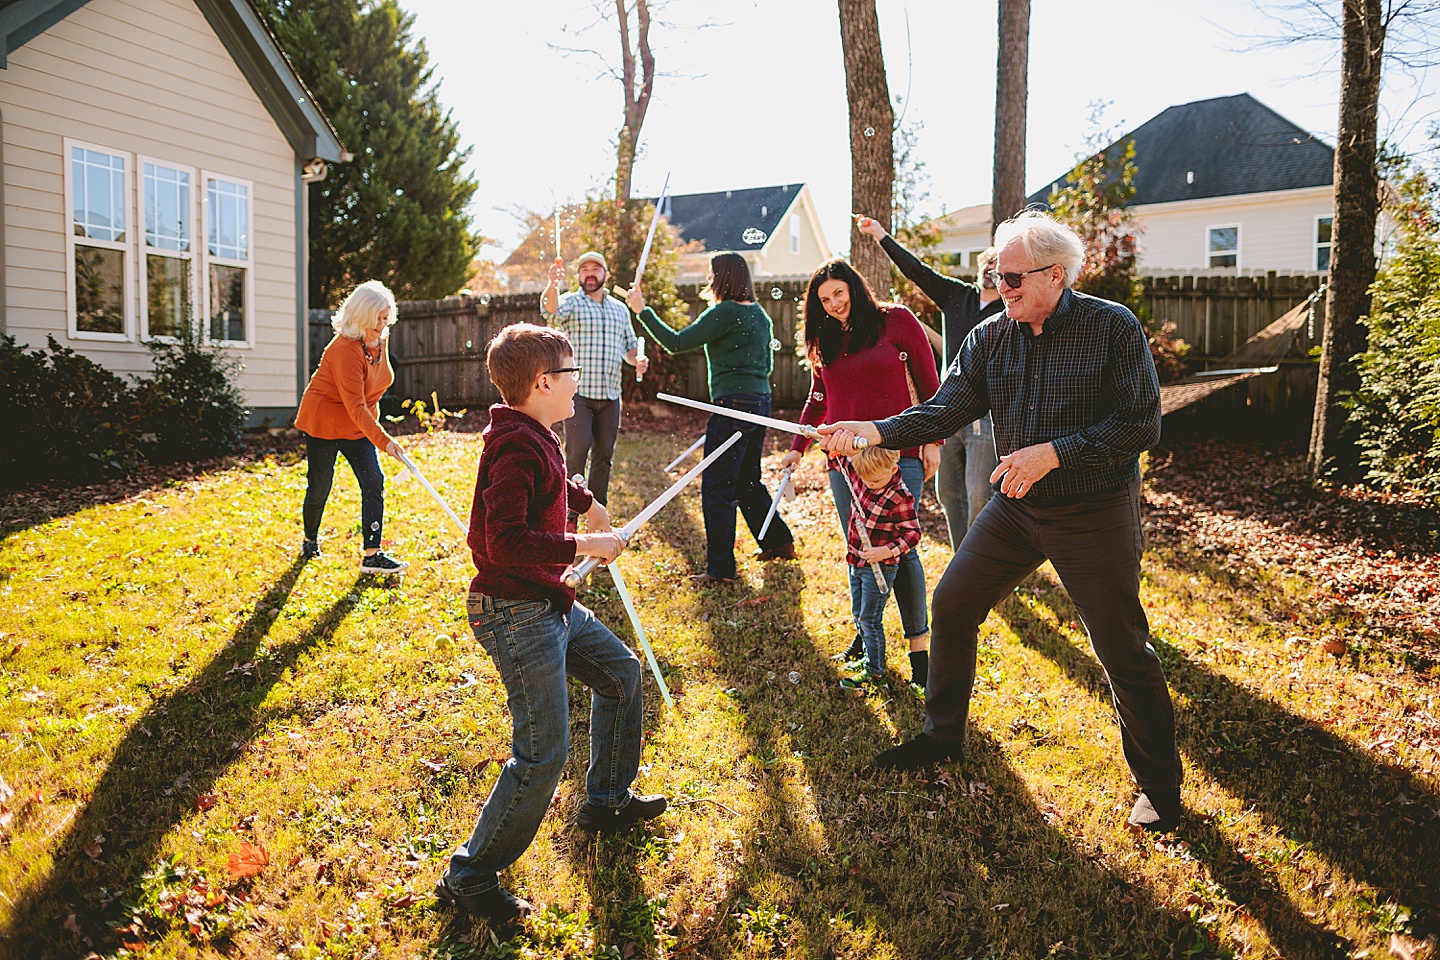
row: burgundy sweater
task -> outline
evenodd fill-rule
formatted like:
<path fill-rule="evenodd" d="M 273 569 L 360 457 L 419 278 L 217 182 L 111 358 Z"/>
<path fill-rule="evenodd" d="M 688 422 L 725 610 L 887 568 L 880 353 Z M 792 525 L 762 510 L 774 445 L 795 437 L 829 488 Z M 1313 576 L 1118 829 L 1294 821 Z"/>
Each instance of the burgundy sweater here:
<path fill-rule="evenodd" d="M 913 405 L 906 378 L 907 364 L 920 402 L 933 396 L 940 385 L 933 352 L 919 321 L 910 310 L 902 306 L 892 306 L 886 312 L 883 332 L 875 345 L 856 353 L 844 352 L 829 365 L 813 368 L 811 391 L 800 418 L 801 423 L 812 425 L 850 420 L 880 420 L 905 410 Z M 803 452 L 812 441 L 802 435 L 795 435 L 791 448 Z M 902 450 L 902 456 L 919 457 L 918 447 Z"/>
<path fill-rule="evenodd" d="M 546 426 L 505 404 L 491 405 L 489 425 L 485 428 L 470 519 L 468 542 L 477 571 L 469 590 L 497 598 L 519 600 L 548 599 L 561 614 L 569 611 L 575 599 L 574 590 L 564 584 L 563 575 L 576 556 L 576 539 L 565 530 L 568 509 L 582 514 L 590 508 L 594 497 L 583 487 L 566 478 L 564 461 L 557 436 Z"/>

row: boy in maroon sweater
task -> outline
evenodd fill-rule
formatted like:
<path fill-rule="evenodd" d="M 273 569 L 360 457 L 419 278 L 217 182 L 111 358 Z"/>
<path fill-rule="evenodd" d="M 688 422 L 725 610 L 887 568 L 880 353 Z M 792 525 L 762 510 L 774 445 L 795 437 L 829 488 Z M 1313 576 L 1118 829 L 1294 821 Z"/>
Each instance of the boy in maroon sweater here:
<path fill-rule="evenodd" d="M 635 654 L 576 600 L 562 577 L 579 554 L 613 561 L 624 548 L 603 507 L 585 488 L 567 478 L 559 440 L 548 426 L 573 416 L 579 373 L 568 338 L 557 330 L 521 322 L 502 329 L 486 351 L 489 374 L 506 402 L 492 406 L 479 462 L 468 539 L 477 573 L 470 585 L 466 611 L 475 637 L 495 663 L 505 685 L 513 724 L 512 752 L 483 807 L 471 838 L 454 852 L 436 888 L 436 897 L 478 917 L 505 924 L 528 915 L 532 906 L 501 887 L 496 873 L 517 860 L 533 840 L 553 796 L 567 757 L 569 732 L 567 674 L 592 687 L 591 754 L 586 780 L 587 799 L 576 819 L 582 829 L 611 832 L 659 815 L 667 807 L 664 796 L 637 796 L 628 789 L 636 776 L 641 748 L 641 665 Z M 567 511 L 585 515 L 590 533 L 566 533 Z"/>

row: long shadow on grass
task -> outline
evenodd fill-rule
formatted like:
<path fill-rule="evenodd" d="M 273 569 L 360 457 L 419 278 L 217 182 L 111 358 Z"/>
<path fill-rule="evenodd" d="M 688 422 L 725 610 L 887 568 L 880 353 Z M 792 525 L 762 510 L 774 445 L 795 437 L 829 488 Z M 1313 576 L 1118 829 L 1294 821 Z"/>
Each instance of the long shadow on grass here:
<path fill-rule="evenodd" d="M 18 948 L 17 957 L 75 956 L 87 951 L 61 925 L 73 911 L 87 946 L 104 951 L 112 935 L 107 922 L 119 919 L 121 900 L 132 896 L 143 873 L 152 866 L 167 832 L 195 810 L 196 798 L 208 792 L 264 726 L 258 709 L 275 683 L 305 652 L 329 639 L 373 582 L 363 576 L 297 637 L 260 655 L 261 645 L 299 578 L 305 562 L 297 559 L 264 593 L 235 633 L 188 685 L 155 701 L 144 715 L 136 718 L 93 788 L 84 809 L 56 845 L 54 861 L 48 873 L 26 891 L 16 904 L 11 925 L 0 934 L 0 947 Z M 99 834 L 105 836 L 102 855 L 92 859 L 82 848 Z M 259 661 L 252 674 L 235 667 Z"/>
<path fill-rule="evenodd" d="M 1433 816 L 1440 802 L 1430 785 L 1404 770 L 1378 761 L 1353 745 L 1185 656 L 1182 650 L 1156 640 L 1170 685 L 1189 701 L 1176 703 L 1178 737 L 1189 762 L 1251 805 L 1259 816 L 1290 839 L 1308 846 L 1354 878 L 1374 888 L 1379 903 L 1390 899 L 1413 909 L 1422 935 L 1437 927 L 1437 892 L 1434 865 L 1440 861 L 1440 821 Z M 1342 943 L 1304 917 L 1245 856 L 1212 827 L 1200 825 L 1191 835 L 1213 851 L 1238 902 L 1259 897 L 1257 915 L 1280 949 L 1300 957 L 1345 955 Z M 1012 598 L 998 610 L 1026 645 L 1048 657 L 1109 710 L 1109 690 L 1100 664 Z M 1078 621 L 1078 613 L 1059 587 L 1050 587 L 1041 594 L 1062 621 Z"/>
<path fill-rule="evenodd" d="M 688 946 L 699 955 L 720 955 L 767 937 L 774 948 L 805 956 L 870 955 L 896 950 L 903 957 L 978 954 L 1042 956 L 1057 942 L 1080 955 L 1163 955 L 1175 944 L 1206 956 L 1212 945 L 1183 916 L 1160 905 L 1149 890 L 1132 886 L 1076 848 L 1069 838 L 1049 824 L 1026 786 L 990 739 L 972 734 L 966 764 L 948 765 L 932 780 L 869 771 L 872 754 L 894 741 L 882 714 L 893 709 L 903 737 L 920 726 L 920 704 L 901 692 L 890 705 L 843 690 L 828 649 L 807 631 L 798 602 L 804 579 L 799 567 L 768 567 L 764 592 L 772 597 L 757 622 L 712 636 L 718 668 L 737 690 L 754 753 L 738 770 L 762 793 L 756 820 L 746 826 L 733 883 L 708 924 L 692 930 Z M 830 644 L 838 650 L 850 638 L 848 608 L 835 614 L 845 618 Z"/>

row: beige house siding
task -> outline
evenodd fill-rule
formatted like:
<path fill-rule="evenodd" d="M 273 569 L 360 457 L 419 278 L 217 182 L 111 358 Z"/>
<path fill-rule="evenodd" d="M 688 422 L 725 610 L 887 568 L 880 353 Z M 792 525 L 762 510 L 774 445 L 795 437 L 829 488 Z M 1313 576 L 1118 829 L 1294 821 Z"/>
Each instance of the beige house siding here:
<path fill-rule="evenodd" d="M 5 278 L 7 332 L 29 346 L 43 346 L 47 335 L 121 374 L 149 372 L 151 355 L 140 340 L 137 156 L 196 170 L 193 198 L 204 197 L 203 174 L 250 182 L 252 192 L 250 345 L 226 348 L 244 364 L 240 387 L 252 407 L 293 407 L 296 403 L 296 200 L 294 151 L 198 8 L 189 0 L 93 0 L 14 52 L 0 78 L 0 107 L 4 120 Z M 65 207 L 66 138 L 109 149 L 127 158 L 127 341 L 80 339 L 69 335 L 66 236 L 71 217 Z M 200 204 L 194 204 L 194 236 L 203 242 Z"/>
<path fill-rule="evenodd" d="M 1334 191 L 1329 186 L 1289 191 L 1140 206 L 1134 210 L 1144 231 L 1141 237 L 1140 267 L 1148 272 L 1182 269 L 1209 268 L 1208 232 L 1211 227 L 1239 225 L 1238 270 L 1312 271 L 1316 269 L 1316 218 L 1332 215 Z"/>

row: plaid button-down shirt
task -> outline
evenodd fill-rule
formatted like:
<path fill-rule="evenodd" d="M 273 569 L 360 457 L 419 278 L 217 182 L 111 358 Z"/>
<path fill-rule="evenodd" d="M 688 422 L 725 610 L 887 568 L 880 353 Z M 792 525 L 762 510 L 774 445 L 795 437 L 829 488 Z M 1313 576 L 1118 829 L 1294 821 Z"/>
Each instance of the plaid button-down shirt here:
<path fill-rule="evenodd" d="M 887 485 L 879 489 L 872 489 L 860 478 L 847 458 L 840 458 L 838 466 L 851 486 L 852 503 L 847 531 L 847 561 L 853 566 L 862 566 L 869 562 L 862 559 L 860 552 L 864 547 L 857 528 L 862 525 L 873 547 L 881 547 L 898 541 L 902 548 L 896 556 L 880 562 L 887 564 L 897 564 L 904 552 L 917 546 L 922 536 L 913 497 L 903 483 L 898 469 Z"/>
<path fill-rule="evenodd" d="M 542 315 L 548 324 L 555 326 L 568 337 L 574 350 L 576 362 L 582 369 L 578 392 L 581 396 L 597 400 L 614 400 L 620 396 L 624 358 L 629 351 L 638 347 L 638 340 L 631 323 L 629 308 L 618 299 L 607 294 L 599 303 L 583 291 L 571 291 L 560 296 L 556 312 L 551 314 L 541 309 Z"/>
<path fill-rule="evenodd" d="M 1060 465 L 1036 483 L 1025 499 L 1040 506 L 1072 503 L 1092 495 L 1116 490 L 1138 477 L 1138 455 L 1159 440 L 1161 416 L 1158 379 L 1145 331 L 1125 306 L 1066 289 L 1038 337 L 1002 313 L 981 323 L 967 336 L 934 397 L 877 424 L 885 448 L 904 448 L 950 436 L 961 426 L 991 412 L 998 454 L 1007 455 L 1030 445 L 1052 442 Z"/>

